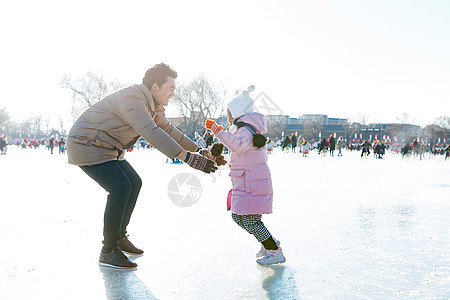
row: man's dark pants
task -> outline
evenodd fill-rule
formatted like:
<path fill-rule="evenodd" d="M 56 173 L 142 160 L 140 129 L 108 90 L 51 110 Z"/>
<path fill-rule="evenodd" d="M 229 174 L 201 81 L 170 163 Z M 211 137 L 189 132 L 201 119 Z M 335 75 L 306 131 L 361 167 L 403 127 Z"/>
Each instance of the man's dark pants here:
<path fill-rule="evenodd" d="M 126 229 L 129 223 L 142 183 L 141 179 L 131 165 L 125 160 L 113 161 L 90 166 L 81 166 L 81 169 L 93 179 L 109 193 L 104 214 L 104 243 L 102 251 L 107 252 L 118 246 L 118 240 L 126 235 Z"/>

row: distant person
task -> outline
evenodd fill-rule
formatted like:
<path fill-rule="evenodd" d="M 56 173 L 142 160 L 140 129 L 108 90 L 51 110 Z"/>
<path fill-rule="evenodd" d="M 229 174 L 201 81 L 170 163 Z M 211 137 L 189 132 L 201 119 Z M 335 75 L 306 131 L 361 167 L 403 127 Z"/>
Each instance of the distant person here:
<path fill-rule="evenodd" d="M 284 138 L 282 149 L 284 152 L 285 148 L 288 153 L 289 151 L 289 147 L 291 143 L 291 141 L 289 137 L 287 136 L 285 137 Z"/>
<path fill-rule="evenodd" d="M 338 151 L 338 157 L 340 156 L 344 156 L 342 154 L 342 150 L 344 143 L 343 137 L 341 135 L 338 139 L 337 143 L 336 143 Z"/>
<path fill-rule="evenodd" d="M 361 157 L 363 157 L 365 155 L 367 158 L 370 154 L 371 145 L 368 141 L 364 141 L 362 145 L 361 146 Z"/>
<path fill-rule="evenodd" d="M 420 146 L 419 142 L 417 138 L 416 137 L 413 141 L 413 145 L 412 145 L 414 156 L 419 156 L 420 154 Z"/>
<path fill-rule="evenodd" d="M 6 141 L 4 137 L 0 137 L 0 152 L 2 155 L 6 154 L 7 150 L 7 145 Z"/>
<path fill-rule="evenodd" d="M 207 146 L 204 138 L 200 135 L 199 134 L 198 132 L 195 132 L 194 137 L 195 135 L 196 143 L 200 148 L 205 148 L 203 149 L 207 148 Z"/>
<path fill-rule="evenodd" d="M 406 155 L 407 158 L 409 156 L 412 150 L 412 146 L 408 143 L 406 143 L 406 145 L 401 149 L 402 157 L 403 159 Z"/>
<path fill-rule="evenodd" d="M 174 96 L 176 72 L 165 64 L 157 64 L 148 70 L 143 79 L 143 84 L 134 85 L 115 92 L 88 108 L 76 121 L 70 131 L 67 140 L 67 152 L 69 163 L 77 165 L 90 177 L 108 192 L 107 201 L 104 214 L 103 245 L 99 260 L 100 265 L 117 268 L 133 268 L 138 265 L 130 260 L 122 253 L 142 254 L 143 250 L 136 247 L 131 243 L 127 235 L 127 228 L 141 188 L 142 182 L 140 177 L 124 157 L 126 150 L 133 146 L 138 139 L 142 136 L 153 146 L 169 158 L 178 158 L 191 167 L 207 173 L 215 172 L 217 168 L 215 162 L 202 154 L 209 155 L 204 151 L 198 154 L 199 146 L 166 120 L 164 106 L 168 105 L 170 99 Z M 153 173 L 158 174 L 158 170 L 154 169 Z"/>
<path fill-rule="evenodd" d="M 445 149 L 444 148 L 445 154 L 445 160 L 449 159 L 450 157 L 450 145 L 447 145 Z"/>
<path fill-rule="evenodd" d="M 291 148 L 293 153 L 296 153 L 297 141 L 297 137 L 294 132 L 293 134 L 292 132 L 291 139 Z"/>
<path fill-rule="evenodd" d="M 313 139 L 312 142 L 313 140 L 312 148 L 315 149 L 319 149 L 319 142 Z"/>
<path fill-rule="evenodd" d="M 328 145 L 328 143 L 326 139 L 324 137 L 319 145 L 319 154 L 321 154 L 325 155 L 327 151 Z"/>
<path fill-rule="evenodd" d="M 258 255 L 257 263 L 264 265 L 283 263 L 285 259 L 279 241 L 274 239 L 261 220 L 263 214 L 272 213 L 272 205 L 273 195 L 271 175 L 267 162 L 268 158 L 265 145 L 265 137 L 261 135 L 267 131 L 267 121 L 263 115 L 253 111 L 253 101 L 248 94 L 255 88 L 251 85 L 247 90 L 233 99 L 227 106 L 227 115 L 230 126 L 227 131 L 222 131 L 223 127 L 212 120 L 205 120 L 205 127 L 213 131 L 215 135 L 230 151 L 230 173 L 232 184 L 232 190 L 230 195 L 232 218 L 238 225 L 251 234 L 262 244 Z"/>
<path fill-rule="evenodd" d="M 266 145 L 268 155 L 269 153 L 270 155 L 273 151 L 274 147 L 275 144 L 274 141 L 269 138 L 268 139 Z"/>
<path fill-rule="evenodd" d="M 425 155 L 427 152 L 427 142 L 423 141 L 421 144 L 420 149 L 420 160 L 425 159 Z"/>
<path fill-rule="evenodd" d="M 214 138 L 212 134 L 210 132 L 206 131 L 204 135 L 204 139 L 206 143 L 207 148 L 208 147 L 211 146 L 214 142 Z"/>
<path fill-rule="evenodd" d="M 307 141 L 306 140 L 302 142 L 301 150 L 303 155 L 303 157 L 307 157 L 309 156 L 309 152 L 311 148 L 311 144 Z"/>
<path fill-rule="evenodd" d="M 334 135 L 330 135 L 329 142 L 329 144 L 330 156 L 334 156 L 335 147 L 336 145 L 336 141 L 334 137 Z"/>
<path fill-rule="evenodd" d="M 382 155 L 381 154 L 382 150 L 381 143 L 382 142 L 378 141 L 375 143 L 374 152 L 375 158 L 380 159 L 382 159 Z"/>
<path fill-rule="evenodd" d="M 53 154 L 53 150 L 55 145 L 54 143 L 54 139 L 52 136 L 49 141 L 49 148 L 51 152 L 51 154 Z"/>
<path fill-rule="evenodd" d="M 64 155 L 65 151 L 65 143 L 64 138 L 61 138 L 59 142 L 58 141 L 59 150 L 59 154 L 63 153 Z"/>

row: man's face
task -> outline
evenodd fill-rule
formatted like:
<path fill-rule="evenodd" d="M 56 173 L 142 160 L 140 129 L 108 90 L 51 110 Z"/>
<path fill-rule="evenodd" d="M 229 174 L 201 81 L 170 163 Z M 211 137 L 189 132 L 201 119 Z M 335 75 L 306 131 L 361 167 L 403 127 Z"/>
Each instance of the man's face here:
<path fill-rule="evenodd" d="M 164 106 L 167 106 L 171 98 L 174 97 L 175 87 L 176 89 L 175 83 L 175 79 L 171 77 L 168 76 L 166 82 L 160 87 L 158 87 L 156 83 L 153 85 L 152 90 L 152 95 L 155 100 L 160 104 Z"/>

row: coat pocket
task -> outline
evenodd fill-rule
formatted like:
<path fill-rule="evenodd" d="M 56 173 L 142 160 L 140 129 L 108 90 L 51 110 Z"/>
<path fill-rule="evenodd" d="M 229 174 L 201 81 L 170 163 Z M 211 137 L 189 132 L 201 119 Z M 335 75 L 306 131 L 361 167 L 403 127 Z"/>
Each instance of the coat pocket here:
<path fill-rule="evenodd" d="M 90 137 L 82 136 L 69 136 L 68 140 L 71 141 L 76 144 L 89 145 L 92 143 L 92 139 L 88 138 Z"/>
<path fill-rule="evenodd" d="M 245 180 L 245 169 L 234 169 L 232 170 L 231 170 L 229 175 L 231 178 L 233 189 L 235 191 L 241 191 L 245 192 L 247 190 L 246 186 L 247 187 Z"/>

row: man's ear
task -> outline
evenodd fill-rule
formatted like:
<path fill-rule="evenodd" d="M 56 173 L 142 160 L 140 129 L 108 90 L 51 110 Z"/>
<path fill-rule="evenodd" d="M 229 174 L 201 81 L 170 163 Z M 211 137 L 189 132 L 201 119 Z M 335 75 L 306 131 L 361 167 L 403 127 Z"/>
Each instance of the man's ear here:
<path fill-rule="evenodd" d="M 152 91 L 158 91 L 160 89 L 156 82 L 152 85 Z"/>

